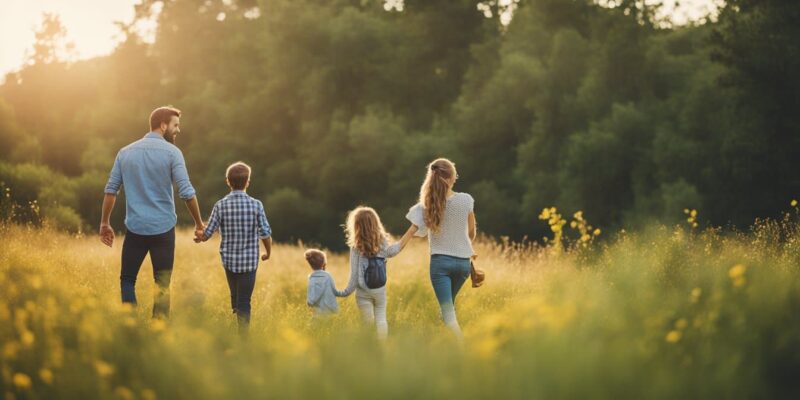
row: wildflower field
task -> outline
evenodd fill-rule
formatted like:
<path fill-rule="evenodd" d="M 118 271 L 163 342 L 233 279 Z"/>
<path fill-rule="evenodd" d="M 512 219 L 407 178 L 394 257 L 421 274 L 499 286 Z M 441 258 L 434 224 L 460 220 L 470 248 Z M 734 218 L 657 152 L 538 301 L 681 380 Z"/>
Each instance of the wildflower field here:
<path fill-rule="evenodd" d="M 461 348 L 441 324 L 427 273 L 427 244 L 419 238 L 389 263 L 389 339 L 383 346 L 375 339 L 372 327 L 362 328 L 354 298 L 340 299 L 341 313 L 325 325 L 312 325 L 305 301 L 307 269 L 300 245 L 277 245 L 271 260 L 261 265 L 253 298 L 253 321 L 249 341 L 238 339 L 215 241 L 195 245 L 189 231 L 179 232 L 172 286 L 172 316 L 168 322 L 149 319 L 154 283 L 146 260 L 136 286 L 140 305 L 130 310 L 119 304 L 120 237 L 112 249 L 102 246 L 94 235 L 76 236 L 41 228 L 5 224 L 0 229 L 0 394 L 6 399 L 101 398 L 138 399 L 303 398 L 499 398 L 792 398 L 800 393 L 800 247 L 797 223 L 789 217 L 781 222 L 758 222 L 750 231 L 737 233 L 677 227 L 657 227 L 637 233 L 607 233 L 583 246 L 543 247 L 483 241 L 476 246 L 481 267 L 487 271 L 487 282 L 482 288 L 463 287 L 456 307 L 466 338 Z M 340 288 L 346 284 L 349 271 L 346 255 L 331 255 L 328 265 Z"/>

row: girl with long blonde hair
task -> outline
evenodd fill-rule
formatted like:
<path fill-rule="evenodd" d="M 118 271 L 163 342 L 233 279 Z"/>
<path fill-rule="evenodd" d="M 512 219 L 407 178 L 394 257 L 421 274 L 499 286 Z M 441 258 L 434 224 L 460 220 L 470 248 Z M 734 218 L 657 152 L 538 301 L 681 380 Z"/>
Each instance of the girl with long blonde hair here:
<path fill-rule="evenodd" d="M 461 340 L 462 334 L 456 316 L 454 304 L 458 292 L 470 274 L 470 259 L 475 256 L 472 243 L 476 235 L 476 227 L 473 198 L 468 193 L 459 193 L 452 191 L 458 177 L 454 162 L 444 158 L 439 158 L 428 164 L 426 175 L 420 190 L 419 202 L 410 209 L 406 217 L 412 224 L 408 231 L 417 236 L 427 236 L 430 248 L 430 279 L 439 304 L 442 318 L 445 324 Z"/>
<path fill-rule="evenodd" d="M 388 323 L 386 317 L 386 285 L 376 288 L 369 287 L 365 274 L 372 258 L 382 259 L 385 268 L 385 259 L 396 256 L 405 246 L 414 233 L 409 231 L 398 241 L 389 245 L 390 237 L 387 233 L 376 211 L 370 207 L 360 206 L 349 212 L 345 226 L 347 244 L 350 248 L 350 261 L 351 269 L 350 278 L 347 288 L 342 291 L 336 291 L 336 296 L 345 297 L 355 291 L 356 295 L 356 302 L 362 314 L 363 320 L 367 323 L 376 325 L 378 336 L 382 341 L 388 334 Z"/>

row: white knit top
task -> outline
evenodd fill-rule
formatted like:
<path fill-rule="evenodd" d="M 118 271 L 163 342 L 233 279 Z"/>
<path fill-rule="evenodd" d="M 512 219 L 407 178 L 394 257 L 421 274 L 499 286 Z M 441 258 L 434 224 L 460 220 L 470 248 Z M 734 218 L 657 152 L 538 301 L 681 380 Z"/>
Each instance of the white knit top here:
<path fill-rule="evenodd" d="M 430 232 L 425 225 L 424 218 L 424 207 L 419 203 L 411 207 L 406 217 L 410 222 L 419 228 L 415 236 L 428 236 L 431 255 L 437 254 L 463 258 L 469 258 L 475 254 L 468 233 L 468 215 L 473 212 L 474 200 L 471 195 L 464 193 L 456 193 L 447 199 L 444 215 L 437 233 Z"/>

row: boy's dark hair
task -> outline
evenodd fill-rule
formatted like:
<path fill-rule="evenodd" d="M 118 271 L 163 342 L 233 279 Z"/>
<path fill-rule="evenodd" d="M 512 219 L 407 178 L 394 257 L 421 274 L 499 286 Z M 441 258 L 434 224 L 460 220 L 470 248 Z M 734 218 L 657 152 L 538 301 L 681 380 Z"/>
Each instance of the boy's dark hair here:
<path fill-rule="evenodd" d="M 153 130 L 160 128 L 161 124 L 164 123 L 169 124 L 171 120 L 172 116 L 180 117 L 181 111 L 171 106 L 164 106 L 154 109 L 150 116 L 150 129 Z"/>
<path fill-rule="evenodd" d="M 320 270 L 326 263 L 326 257 L 325 253 L 320 250 L 316 249 L 309 249 L 304 254 L 307 261 L 313 270 Z"/>
<path fill-rule="evenodd" d="M 244 190 L 250 178 L 251 172 L 251 168 L 246 164 L 242 162 L 237 162 L 232 164 L 227 168 L 226 173 L 226 177 L 231 188 L 235 190 Z"/>

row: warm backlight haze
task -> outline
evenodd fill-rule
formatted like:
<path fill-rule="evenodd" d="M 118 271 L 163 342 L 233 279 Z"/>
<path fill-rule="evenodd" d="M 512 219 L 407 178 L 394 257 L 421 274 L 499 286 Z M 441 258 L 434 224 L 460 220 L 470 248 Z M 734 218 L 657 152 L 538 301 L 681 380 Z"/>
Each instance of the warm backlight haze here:
<path fill-rule="evenodd" d="M 41 24 L 43 12 L 57 14 L 67 31 L 66 41 L 74 43 L 76 58 L 87 58 L 110 53 L 119 39 L 119 29 L 115 26 L 114 21 L 130 22 L 135 12 L 133 6 L 138 0 L 1 0 L 0 7 L 0 76 L 18 68 L 25 62 L 26 56 L 31 53 L 34 40 L 34 30 Z"/>
<path fill-rule="evenodd" d="M 139 0 L 3 0 L 0 5 L 0 76 L 17 69 L 22 65 L 31 51 L 34 39 L 34 31 L 41 23 L 43 13 L 50 13 L 58 15 L 67 31 L 67 41 L 73 43 L 77 60 L 111 53 L 120 38 L 120 32 L 115 25 L 116 21 L 129 22 L 133 17 L 134 11 L 133 7 Z M 714 0 L 687 0 L 678 2 L 674 0 L 665 0 L 663 12 L 670 14 L 673 21 L 679 24 L 704 17 L 710 11 L 716 9 Z"/>

